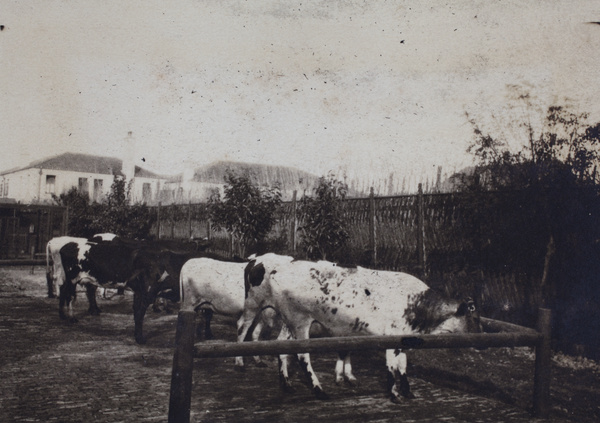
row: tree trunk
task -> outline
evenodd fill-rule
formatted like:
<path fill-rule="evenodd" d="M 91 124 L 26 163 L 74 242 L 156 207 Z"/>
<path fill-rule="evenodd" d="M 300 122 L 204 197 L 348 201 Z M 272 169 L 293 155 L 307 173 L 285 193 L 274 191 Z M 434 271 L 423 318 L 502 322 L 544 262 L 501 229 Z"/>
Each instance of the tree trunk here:
<path fill-rule="evenodd" d="M 543 305 L 544 307 L 548 307 L 552 306 L 551 301 L 554 295 L 554 289 L 551 289 L 551 284 L 548 283 L 549 274 L 549 270 L 552 258 L 556 251 L 556 247 L 553 235 L 551 233 L 547 246 L 547 251 L 545 256 L 543 272 L 540 287 L 541 288 Z"/>

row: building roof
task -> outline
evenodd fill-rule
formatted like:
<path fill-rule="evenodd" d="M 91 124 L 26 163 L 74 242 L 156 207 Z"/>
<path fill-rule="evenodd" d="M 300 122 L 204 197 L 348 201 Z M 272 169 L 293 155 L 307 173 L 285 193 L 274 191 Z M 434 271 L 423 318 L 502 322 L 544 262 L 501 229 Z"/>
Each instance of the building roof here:
<path fill-rule="evenodd" d="M 26 166 L 20 168 L 8 170 L 0 173 L 2 175 L 31 168 L 69 171 L 87 173 L 113 175 L 122 175 L 123 160 L 112 157 L 99 156 L 77 153 L 64 153 L 59 155 L 35 161 Z M 167 177 L 163 176 L 142 168 L 135 166 L 134 173 L 136 177 L 140 177 L 162 179 L 167 179 Z"/>

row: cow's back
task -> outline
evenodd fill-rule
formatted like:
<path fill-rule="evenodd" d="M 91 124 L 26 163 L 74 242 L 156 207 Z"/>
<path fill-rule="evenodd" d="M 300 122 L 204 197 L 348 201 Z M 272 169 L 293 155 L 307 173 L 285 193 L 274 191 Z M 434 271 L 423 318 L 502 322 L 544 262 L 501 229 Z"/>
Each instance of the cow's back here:
<path fill-rule="evenodd" d="M 246 263 L 223 261 L 206 258 L 195 258 L 187 261 L 182 267 L 180 278 L 181 284 L 182 310 L 192 310 L 201 305 L 210 304 L 216 313 L 232 315 L 242 313 L 244 302 L 244 270 Z"/>
<path fill-rule="evenodd" d="M 411 300 L 429 289 L 425 283 L 406 273 L 371 270 L 359 267 L 355 268 L 347 268 L 339 267 L 332 263 L 323 261 L 315 263 L 306 261 L 296 261 L 281 265 L 265 266 L 265 278 L 266 284 L 262 289 L 262 293 L 269 296 L 276 308 L 284 309 L 284 314 L 291 316 L 297 315 L 299 319 L 310 317 L 319 322 L 338 336 L 348 335 L 375 334 L 410 333 L 411 329 L 405 315 Z"/>

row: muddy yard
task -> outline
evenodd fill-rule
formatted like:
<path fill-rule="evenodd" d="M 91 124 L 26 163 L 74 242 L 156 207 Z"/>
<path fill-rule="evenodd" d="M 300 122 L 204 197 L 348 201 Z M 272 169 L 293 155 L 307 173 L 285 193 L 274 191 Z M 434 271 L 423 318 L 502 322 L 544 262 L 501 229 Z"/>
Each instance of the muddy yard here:
<path fill-rule="evenodd" d="M 176 318 L 176 314 L 154 313 L 149 309 L 145 322 L 147 345 L 139 346 L 134 341 L 130 294 L 98 300 L 103 313 L 95 317 L 86 315 L 87 301 L 82 292 L 75 307 L 79 322 L 71 325 L 58 319 L 58 300 L 45 298 L 44 268 L 0 268 L 0 422 L 165 422 L 167 418 Z M 529 416 L 532 403 L 534 356 L 528 348 L 476 350 L 417 350 L 408 352 L 410 380 L 416 399 L 393 405 L 385 395 L 385 370 L 383 354 L 363 353 L 353 355 L 354 372 L 361 383 L 356 387 L 336 386 L 333 379 L 335 356 L 331 354 L 313 355 L 313 365 L 331 399 L 320 402 L 312 397 L 297 368 L 295 376 L 297 390 L 295 394 L 283 394 L 279 389 L 275 358 L 268 358 L 269 368 L 258 368 L 249 363 L 245 373 L 234 372 L 233 359 L 214 359 L 196 360 L 194 368 L 191 420 L 195 422 L 268 422 L 357 421 L 388 422 L 392 421 L 437 422 L 518 422 L 537 421 Z M 553 359 L 551 395 L 551 422 L 600 422 L 600 366 L 590 361 L 557 355 Z M 213 329 L 218 341 L 235 341 L 235 321 L 215 316 Z"/>

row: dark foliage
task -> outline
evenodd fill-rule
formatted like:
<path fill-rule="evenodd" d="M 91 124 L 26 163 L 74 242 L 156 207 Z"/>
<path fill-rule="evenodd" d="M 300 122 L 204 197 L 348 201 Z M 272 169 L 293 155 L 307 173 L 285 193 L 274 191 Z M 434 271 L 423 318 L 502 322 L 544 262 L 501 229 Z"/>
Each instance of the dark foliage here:
<path fill-rule="evenodd" d="M 457 176 L 465 204 L 459 228 L 473 243 L 466 260 L 473 267 L 499 272 L 504 271 L 529 272 L 541 285 L 545 305 L 556 310 L 558 318 L 557 333 L 564 342 L 574 330 L 569 321 L 581 321 L 571 315 L 592 309 L 590 301 L 600 296 L 598 261 L 600 233 L 600 188 L 596 181 L 600 124 L 587 125 L 587 114 L 576 115 L 561 107 L 550 107 L 547 112 L 545 129 L 536 138 L 530 127 L 530 144 L 519 152 L 510 152 L 506 146 L 493 137 L 483 133 L 473 120 L 475 139 L 469 150 L 478 161 L 472 172 Z M 600 320 L 600 315 L 597 311 L 586 316 L 587 321 Z"/>

